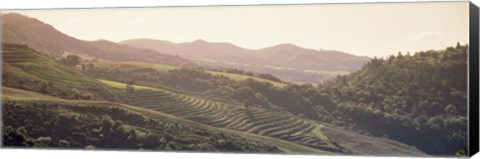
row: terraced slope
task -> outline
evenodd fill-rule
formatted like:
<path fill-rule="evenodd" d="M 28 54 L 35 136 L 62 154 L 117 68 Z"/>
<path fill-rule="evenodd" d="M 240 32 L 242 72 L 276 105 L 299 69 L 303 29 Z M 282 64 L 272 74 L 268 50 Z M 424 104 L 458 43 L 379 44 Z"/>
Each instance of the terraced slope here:
<path fill-rule="evenodd" d="M 121 93 L 119 96 L 120 99 L 131 105 L 135 105 L 154 110 L 166 113 L 216 127 L 272 137 L 323 150 L 338 152 L 344 151 L 331 144 L 325 136 L 318 130 L 322 126 L 314 122 L 303 119 L 289 114 L 255 108 L 246 108 L 239 106 L 216 101 L 189 96 L 165 91 L 151 90 L 143 89 L 145 90 L 138 90 L 134 93 Z"/>
<path fill-rule="evenodd" d="M 106 86 L 94 78 L 90 77 L 75 69 L 66 66 L 43 54 L 32 49 L 25 45 L 7 44 L 2 42 L 2 85 L 37 92 L 63 98 L 76 99 L 107 99 L 114 100 L 113 96 Z"/>
<path fill-rule="evenodd" d="M 101 80 L 103 83 L 119 89 L 117 96 L 125 103 L 172 115 L 214 127 L 229 130 L 274 138 L 324 151 L 339 153 L 348 153 L 368 155 L 383 155 L 387 154 L 424 156 L 425 154 L 410 146 L 390 140 L 365 136 L 330 125 L 326 125 L 286 113 L 280 112 L 254 107 L 246 107 L 233 103 L 184 94 L 156 88 L 134 85 L 135 93 L 127 93 L 125 89 L 126 84 L 112 81 Z M 341 133 L 332 133 L 332 130 L 341 131 Z"/>
<path fill-rule="evenodd" d="M 59 83 L 75 85 L 75 86 L 88 87 L 94 86 L 99 84 L 95 79 L 90 78 L 79 72 L 65 66 L 57 62 L 52 59 L 48 58 L 44 55 L 31 49 L 24 45 L 2 44 L 2 54 L 3 62 L 14 67 L 21 69 L 21 70 L 45 80 Z M 3 69 L 6 71 L 11 71 L 7 69 L 7 70 Z"/>
<path fill-rule="evenodd" d="M 8 117 L 4 117 L 5 125 L 16 127 L 19 125 L 27 125 L 24 123 L 29 123 L 26 129 L 32 137 L 32 141 L 36 141 L 39 136 L 52 135 L 52 139 L 59 140 L 63 138 L 78 141 L 75 146 L 69 148 L 80 148 L 84 146 L 92 144 L 101 146 L 97 148 L 136 149 L 137 145 L 131 146 L 120 144 L 114 144 L 106 141 L 98 142 L 91 142 L 90 140 L 101 137 L 96 129 L 103 126 L 94 126 L 94 128 L 80 129 L 83 133 L 94 133 L 86 140 L 75 140 L 78 138 L 72 138 L 72 131 L 79 131 L 78 126 L 83 125 L 95 125 L 99 123 L 72 122 L 79 119 L 92 118 L 108 118 L 124 124 L 126 129 L 136 129 L 135 132 L 141 136 L 145 136 L 149 134 L 159 134 L 162 139 L 159 146 L 151 147 L 146 149 L 185 151 L 199 151 L 248 152 L 279 153 L 283 152 L 294 153 L 325 154 L 335 154 L 331 152 L 324 151 L 278 139 L 247 133 L 218 128 L 206 125 L 193 121 L 160 112 L 138 107 L 114 102 L 102 101 L 70 100 L 53 97 L 34 92 L 18 89 L 6 87 L 2 87 L 3 99 L 2 107 L 8 112 Z M 43 119 L 30 120 L 40 116 L 46 112 L 55 112 L 51 115 L 67 118 L 67 122 L 62 122 L 63 125 L 50 124 L 48 129 L 36 129 L 39 127 L 45 127 L 46 120 L 59 119 L 53 116 L 47 116 Z M 110 138 L 117 143 L 124 142 L 128 139 L 116 138 Z M 59 132 L 64 132 L 57 135 L 51 134 L 51 132 L 41 132 L 44 130 Z M 44 146 L 60 148 L 55 142 Z M 35 113 L 32 118 L 24 117 Z M 75 118 L 70 118 L 70 116 L 75 116 Z"/>

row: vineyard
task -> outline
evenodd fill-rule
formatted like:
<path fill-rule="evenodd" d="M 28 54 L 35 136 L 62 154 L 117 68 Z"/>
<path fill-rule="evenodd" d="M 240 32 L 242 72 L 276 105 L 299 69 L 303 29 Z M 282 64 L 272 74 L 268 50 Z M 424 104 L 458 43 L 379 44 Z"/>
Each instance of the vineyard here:
<path fill-rule="evenodd" d="M 189 77 L 196 77 L 227 82 L 234 82 L 225 78 L 212 78 L 212 76 L 227 76 L 231 79 L 239 81 L 250 79 L 266 82 L 275 82 L 254 76 L 198 69 L 192 70 L 175 67 L 134 62 L 123 62 L 119 64 L 103 62 L 94 62 L 97 68 L 106 69 L 105 73 L 116 74 L 113 78 L 97 79 L 101 77 L 87 75 L 77 68 L 54 60 L 25 46 L 4 44 L 2 49 L 4 61 L 2 70 L 3 80 L 3 101 L 10 101 L 7 105 L 11 111 L 8 120 L 9 145 L 16 145 L 14 137 L 21 133 L 25 137 L 21 146 L 31 142 L 30 146 L 65 147 L 96 147 L 144 149 L 229 151 L 251 152 L 256 151 L 327 154 L 369 154 L 424 155 L 418 150 L 392 140 L 366 136 L 325 123 L 314 121 L 301 116 L 297 116 L 281 109 L 271 109 L 267 107 L 258 107 L 248 102 L 242 102 L 220 98 L 192 91 L 188 91 L 147 83 L 150 81 L 128 81 L 131 72 L 142 71 L 156 75 L 156 80 L 162 80 L 161 71 L 178 71 L 170 75 L 178 75 L 195 74 L 191 76 L 177 76 L 174 80 L 180 80 L 179 84 L 188 84 L 189 81 L 180 81 Z M 162 121 L 173 121 L 200 128 L 194 128 L 169 132 L 168 126 L 163 128 L 161 123 L 150 123 L 154 120 Z M 42 113 L 41 119 L 59 123 L 56 127 L 47 126 L 43 121 L 34 124 L 30 123 L 29 113 Z M 129 119 L 129 114 L 118 114 L 118 108 L 144 117 L 146 123 L 142 125 Z M 54 142 L 43 143 L 42 134 L 51 135 Z M 69 132 L 49 134 L 46 130 L 62 130 L 67 127 Z M 68 116 L 69 122 L 54 118 L 45 118 L 51 116 Z M 114 123 L 123 129 L 102 129 Z M 92 122 L 98 124 L 90 129 L 77 129 L 78 124 L 90 128 Z M 80 118 L 70 118 L 78 113 L 86 113 Z M 282 87 L 283 83 L 278 83 L 275 87 Z M 104 132 L 98 133 L 99 126 Z M 103 134 L 116 134 L 115 137 Z M 15 114 L 22 114 L 17 118 Z M 131 70 L 127 73 L 121 71 Z M 200 144 L 206 142 L 210 145 Z M 43 109 L 38 109 L 39 104 Z M 71 137 L 74 133 L 76 137 Z"/>
<path fill-rule="evenodd" d="M 331 144 L 326 136 L 322 134 L 320 130 L 322 126 L 315 122 L 294 116 L 286 113 L 278 112 L 252 107 L 246 107 L 238 105 L 175 93 L 173 92 L 153 88 L 149 89 L 139 89 L 132 93 L 128 93 L 120 90 L 119 97 L 126 104 L 139 106 L 153 110 L 163 112 L 211 126 L 271 137 L 284 140 L 318 149 L 336 152 L 341 152 L 341 149 Z M 114 87 L 119 87 L 118 81 Z M 106 80 L 103 80 L 104 83 L 109 84 Z"/>
<path fill-rule="evenodd" d="M 18 74 L 20 72 L 24 72 L 34 76 L 34 77 L 62 84 L 74 85 L 78 87 L 86 87 L 86 88 L 98 86 L 98 82 L 90 78 L 75 70 L 70 69 L 63 65 L 58 63 L 54 60 L 47 57 L 35 51 L 30 49 L 25 46 L 17 45 L 13 45 L 3 44 L 2 56 L 4 64 L 11 69 L 2 69 L 6 72 L 14 74 Z M 17 67 L 12 69 L 10 66 Z M 15 69 L 17 70 L 10 70 Z"/>
<path fill-rule="evenodd" d="M 27 145 L 38 148 L 48 147 L 53 148 L 82 148 L 121 149 L 132 149 L 172 151 L 231 151 L 254 152 L 283 152 L 274 144 L 246 136 L 241 136 L 237 133 L 228 132 L 217 129 L 211 129 L 186 122 L 178 118 L 158 112 L 122 104 L 104 101 L 67 100 L 37 93 L 13 88 L 3 87 L 1 91 L 5 94 L 2 102 L 5 128 L 5 132 L 9 137 L 4 138 L 4 145 L 11 147 L 23 146 Z M 18 132 L 13 130 L 23 130 Z"/>

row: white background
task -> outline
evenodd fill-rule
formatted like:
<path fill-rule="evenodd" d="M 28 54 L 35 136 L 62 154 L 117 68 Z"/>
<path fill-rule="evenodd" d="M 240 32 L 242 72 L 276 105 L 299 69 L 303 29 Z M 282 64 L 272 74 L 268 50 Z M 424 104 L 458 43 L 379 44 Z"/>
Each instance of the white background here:
<path fill-rule="evenodd" d="M 0 9 L 22 9 L 45 8 L 70 8 L 115 7 L 132 7 L 155 6 L 182 6 L 205 5 L 236 5 L 259 4 L 295 4 L 300 3 L 304 4 L 313 3 L 344 3 L 383 2 L 411 2 L 415 0 L 327 0 L 230 0 L 226 1 L 216 0 L 184 0 L 180 1 L 168 0 L 161 1 L 153 0 L 0 0 Z M 343 156 L 325 156 L 303 155 L 276 155 L 254 154 L 230 154 L 208 153 L 184 153 L 162 152 L 136 152 L 114 151 L 92 151 L 70 150 L 33 150 L 11 149 L 0 149 L 0 158 L 10 159 L 11 158 L 31 158 L 40 159 L 44 158 L 53 159 L 60 158 L 58 159 L 70 158 L 74 159 L 97 158 L 134 159 L 172 158 L 207 159 L 246 159 L 261 159 L 265 158 L 276 159 L 302 159 L 325 158 L 340 159 L 363 158 L 368 159 L 373 157 L 361 157 L 357 156 L 353 157 Z M 480 0 L 472 0 L 475 4 L 480 5 Z M 480 159 L 478 154 L 473 158 Z M 385 157 L 375 157 L 380 159 Z M 398 157 L 389 157 L 393 159 Z M 426 1 L 424 0 L 416 0 L 417 1 Z"/>

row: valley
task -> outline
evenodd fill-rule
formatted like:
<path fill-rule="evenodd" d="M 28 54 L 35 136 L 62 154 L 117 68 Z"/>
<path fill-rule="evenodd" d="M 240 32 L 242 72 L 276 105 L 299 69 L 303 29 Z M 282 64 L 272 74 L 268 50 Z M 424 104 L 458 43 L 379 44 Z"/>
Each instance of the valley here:
<path fill-rule="evenodd" d="M 45 138 L 46 132 L 32 129 L 33 125 L 23 118 L 10 118 L 14 116 L 11 112 L 20 115 L 27 113 L 24 109 L 37 109 L 31 106 L 42 106 L 41 112 L 59 114 L 65 114 L 74 118 L 81 118 L 85 116 L 91 116 L 94 110 L 112 109 L 116 111 L 132 113 L 145 119 L 155 120 L 159 122 L 176 122 L 193 127 L 208 127 L 198 130 L 205 133 L 217 131 L 235 136 L 232 140 L 240 140 L 246 142 L 263 142 L 268 148 L 264 150 L 252 147 L 248 148 L 251 143 L 240 143 L 233 141 L 235 145 L 224 147 L 207 147 L 190 143 L 185 145 L 180 141 L 176 141 L 176 136 L 164 143 L 159 143 L 157 147 L 146 146 L 145 149 L 164 149 L 163 144 L 169 145 L 167 150 L 184 150 L 233 151 L 238 150 L 244 152 L 272 152 L 279 151 L 295 153 L 334 154 L 356 152 L 360 154 L 365 154 L 383 152 L 387 153 L 396 151 L 403 148 L 375 138 L 369 139 L 384 144 L 377 149 L 385 149 L 385 151 L 371 152 L 365 152 L 361 149 L 351 149 L 338 145 L 349 144 L 333 141 L 321 130 L 327 127 L 338 129 L 306 118 L 296 116 L 284 111 L 271 110 L 230 101 L 203 95 L 198 95 L 179 90 L 122 83 L 114 81 L 93 78 L 87 74 L 78 85 L 78 90 L 90 91 L 89 84 L 84 82 L 91 81 L 111 93 L 112 98 L 84 99 L 78 96 L 71 96 L 72 99 L 64 99 L 51 87 L 47 86 L 46 90 L 32 88 L 25 90 L 24 85 L 10 84 L 9 79 L 13 76 L 5 76 L 6 82 L 3 87 L 3 109 L 7 112 L 5 120 L 7 125 L 14 129 L 24 128 L 24 144 L 31 144 L 36 147 L 55 147 L 62 142 L 74 143 L 70 147 L 77 148 L 96 147 L 101 148 L 107 146 L 87 140 L 80 141 L 76 138 L 67 137 L 63 139 L 52 136 L 48 143 L 42 143 L 39 138 Z M 55 61 L 41 62 L 49 58 L 25 46 L 8 44 L 2 46 L 5 60 L 4 65 L 9 65 L 25 72 L 16 77 L 15 81 L 36 82 L 27 80 L 31 77 L 36 77 L 57 85 L 76 83 L 68 80 L 59 80 L 56 76 L 65 77 L 70 73 L 82 73 L 72 68 L 67 67 L 54 73 L 34 74 L 39 71 L 26 67 L 33 65 L 43 68 L 50 65 L 57 65 Z M 105 112 L 104 116 L 111 118 L 115 122 L 121 122 L 126 130 L 119 130 L 125 133 L 130 131 L 147 136 L 156 133 L 158 129 L 143 125 L 130 125 L 132 119 Z M 401 155 L 416 155 L 423 154 L 412 148 Z M 218 144 L 216 140 L 229 141 L 225 136 L 214 137 L 212 145 Z M 363 144 L 367 144 L 373 147 L 380 144 L 375 144 L 359 141 Z M 352 132 L 348 133 L 359 137 L 363 135 Z M 112 145 L 105 148 L 123 148 Z M 224 76 L 219 76 L 228 80 L 237 81 Z M 195 138 L 190 132 L 187 138 Z M 66 90 L 74 88 L 64 87 L 60 89 Z M 143 143 L 136 145 L 144 146 L 149 144 Z M 130 85 L 133 91 L 127 91 Z M 282 89 L 272 84 L 273 88 Z M 200 139 L 190 139 L 196 141 L 203 141 Z M 169 71 L 163 68 L 158 71 Z M 215 78 L 220 78 L 216 75 L 210 75 Z M 59 136 L 68 135 L 69 131 L 64 134 Z M 23 145 L 15 144 L 10 146 L 19 146 Z M 242 150 L 234 147 L 241 146 Z M 73 123 L 62 123 L 68 125 Z"/>
<path fill-rule="evenodd" d="M 429 50 L 413 53 L 392 55 L 387 58 L 372 58 L 358 56 L 339 51 L 309 49 L 290 44 L 282 44 L 255 50 L 242 48 L 226 42 L 208 42 L 200 39 L 192 42 L 178 43 L 148 39 L 134 39 L 116 43 L 105 40 L 91 41 L 78 40 L 63 33 L 37 19 L 14 13 L 2 14 L 2 96 L 3 146 L 19 148 L 112 149 L 147 151 L 228 152 L 310 154 L 334 155 L 431 156 L 452 155 L 462 150 L 467 139 L 467 93 L 466 89 L 468 44 L 460 44 L 440 50 Z"/>
<path fill-rule="evenodd" d="M 272 74 L 284 81 L 301 84 L 303 83 L 310 84 L 319 83 L 334 78 L 338 75 L 344 75 L 358 70 L 371 58 L 352 55 L 341 51 L 327 50 L 317 50 L 305 48 L 290 44 L 281 44 L 256 50 L 242 48 L 229 43 L 221 42 L 210 42 L 200 39 L 190 42 L 178 43 L 174 43 L 167 41 L 151 39 L 132 39 L 119 42 L 119 43 L 139 48 L 155 50 L 162 53 L 170 55 L 177 55 L 188 59 L 202 66 L 225 69 L 254 70 L 254 73 Z"/>

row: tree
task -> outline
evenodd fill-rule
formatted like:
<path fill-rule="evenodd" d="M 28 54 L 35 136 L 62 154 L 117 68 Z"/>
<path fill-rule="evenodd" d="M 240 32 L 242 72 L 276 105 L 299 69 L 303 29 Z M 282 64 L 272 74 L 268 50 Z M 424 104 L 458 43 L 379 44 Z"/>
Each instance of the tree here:
<path fill-rule="evenodd" d="M 445 112 L 448 113 L 452 114 L 456 114 L 457 110 L 455 105 L 451 104 L 448 104 L 444 109 Z"/>
<path fill-rule="evenodd" d="M 144 143 L 143 144 L 143 148 L 148 149 L 154 149 L 159 147 L 161 143 L 160 142 L 160 136 L 156 134 L 148 134 L 146 138 Z"/>
<path fill-rule="evenodd" d="M 133 148 L 138 146 L 137 144 L 138 140 L 137 133 L 134 129 L 130 129 L 128 132 L 128 135 L 126 141 L 125 141 L 127 145 L 125 146 L 130 147 L 132 147 Z"/>
<path fill-rule="evenodd" d="M 257 76 L 261 78 L 268 79 L 269 80 L 281 82 L 282 81 L 278 78 L 270 74 L 258 74 Z"/>
<path fill-rule="evenodd" d="M 460 48 L 461 46 L 460 42 L 457 42 L 455 49 L 456 48 Z"/>
<path fill-rule="evenodd" d="M 6 126 L 4 129 L 3 139 L 3 143 L 4 145 L 23 146 L 28 146 L 26 143 L 28 138 L 28 134 L 26 134 L 26 130 L 23 127 L 16 129 L 10 126 Z"/>
<path fill-rule="evenodd" d="M 60 147 L 67 148 L 65 147 L 70 147 L 70 143 L 66 140 L 62 139 L 60 141 L 59 139 L 58 146 Z"/>
<path fill-rule="evenodd" d="M 95 67 L 93 63 L 92 64 L 91 62 L 87 64 L 86 67 L 87 70 L 93 69 Z"/>
<path fill-rule="evenodd" d="M 62 62 L 66 65 L 70 67 L 74 67 L 81 63 L 81 58 L 79 56 L 75 55 L 69 55 L 67 56 L 60 61 Z"/>
<path fill-rule="evenodd" d="M 467 155 L 466 156 L 466 151 L 462 149 L 460 150 L 458 150 L 455 155 L 457 157 L 466 157 Z"/>

